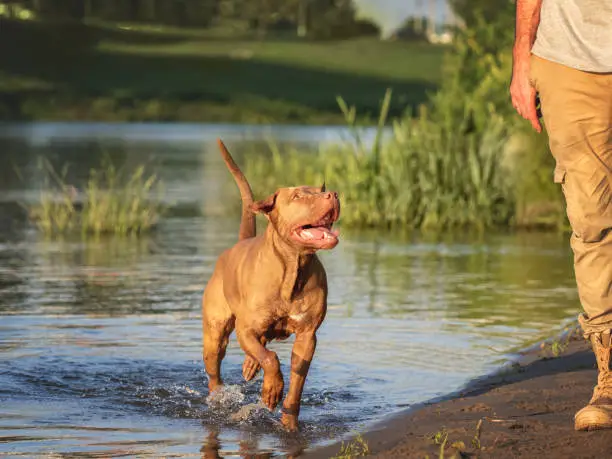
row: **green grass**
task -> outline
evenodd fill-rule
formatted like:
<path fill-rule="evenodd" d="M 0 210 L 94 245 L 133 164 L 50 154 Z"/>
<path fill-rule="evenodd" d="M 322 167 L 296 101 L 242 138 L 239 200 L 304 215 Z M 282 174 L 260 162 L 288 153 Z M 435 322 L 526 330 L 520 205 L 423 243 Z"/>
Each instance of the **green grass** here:
<path fill-rule="evenodd" d="M 136 235 L 153 230 L 165 208 L 161 202 L 162 184 L 154 173 L 147 175 L 144 166 L 139 166 L 130 172 L 118 169 L 108 159 L 104 159 L 99 169 L 91 169 L 87 180 L 81 190 L 67 183 L 65 179 L 67 171 L 67 166 L 59 173 L 46 160 L 40 163 L 45 176 L 39 202 L 28 206 L 30 218 L 41 232 L 48 236 L 63 235 L 80 232 L 84 235 L 114 234 L 119 235 Z"/>
<path fill-rule="evenodd" d="M 549 354 L 552 358 L 556 358 L 563 354 L 566 350 L 574 337 L 579 335 L 579 328 L 573 327 L 567 327 L 564 331 L 566 336 L 560 336 L 550 341 L 543 342 L 540 347 L 546 353 L 544 354 Z"/>
<path fill-rule="evenodd" d="M 379 95 L 388 87 L 393 87 L 395 96 L 390 112 L 400 115 L 407 106 L 414 106 L 426 100 L 427 92 L 436 89 L 440 80 L 442 58 L 445 48 L 426 44 L 382 41 L 370 38 L 320 42 L 284 38 L 260 40 L 222 36 L 205 31 L 92 23 L 84 24 L 63 24 L 5 21 L 0 49 L 3 58 L 0 62 L 0 87 L 15 103 L 10 106 L 13 117 L 36 119 L 165 120 L 260 122 L 340 122 L 335 100 L 339 94 L 356 105 L 363 116 L 375 116 Z"/>
<path fill-rule="evenodd" d="M 438 457 L 440 459 L 446 459 L 447 445 L 450 446 L 452 457 L 455 458 L 464 457 L 464 454 L 467 449 L 465 444 L 466 443 L 460 440 L 450 442 L 448 431 L 444 428 L 436 432 L 428 435 L 427 435 L 426 439 L 430 441 L 434 445 L 439 446 Z M 477 451 L 482 449 L 481 439 L 483 419 L 480 419 L 477 424 L 475 433 L 471 440 L 471 445 L 473 450 Z"/>
<path fill-rule="evenodd" d="M 442 430 L 435 432 L 428 436 L 429 439 L 436 445 L 441 445 L 446 443 L 448 439 L 448 434 L 446 430 L 442 428 Z"/>
<path fill-rule="evenodd" d="M 340 452 L 335 456 L 329 459 L 350 459 L 352 458 L 366 456 L 370 453 L 368 444 L 367 443 L 360 434 L 355 437 L 355 439 L 347 443 L 342 442 Z"/>
<path fill-rule="evenodd" d="M 447 430 L 443 429 L 439 431 L 428 436 L 428 439 L 434 444 L 440 446 L 439 453 L 439 459 L 445 459 L 445 451 L 446 445 L 448 441 L 448 435 Z"/>

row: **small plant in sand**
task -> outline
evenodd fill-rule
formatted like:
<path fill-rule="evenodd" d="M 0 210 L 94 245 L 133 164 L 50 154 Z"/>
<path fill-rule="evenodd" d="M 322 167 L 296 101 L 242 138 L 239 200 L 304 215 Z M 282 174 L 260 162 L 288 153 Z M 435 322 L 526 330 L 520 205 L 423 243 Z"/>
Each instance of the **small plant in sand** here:
<path fill-rule="evenodd" d="M 481 440 L 482 429 L 483 419 L 480 419 L 477 424 L 476 428 L 476 432 L 474 436 L 471 441 L 472 446 L 479 451 L 482 447 Z"/>
<path fill-rule="evenodd" d="M 359 433 L 351 442 L 346 444 L 342 442 L 340 451 L 338 455 L 334 456 L 329 459 L 350 459 L 350 458 L 366 456 L 370 453 L 369 448 L 367 443 Z"/>
<path fill-rule="evenodd" d="M 564 352 L 567 347 L 569 343 L 565 341 L 559 340 L 561 339 L 557 339 L 552 342 L 548 344 L 543 342 L 542 348 L 546 351 L 550 353 L 554 358 L 558 357 Z"/>
<path fill-rule="evenodd" d="M 446 459 L 447 446 L 449 442 L 449 437 L 448 432 L 444 429 L 441 430 L 426 437 L 433 443 L 440 446 L 438 457 L 440 459 Z M 463 457 L 463 452 L 466 451 L 466 444 L 462 441 L 455 441 L 450 444 L 452 458 Z M 472 440 L 472 446 L 477 449 L 480 449 L 480 429 L 481 423 L 479 423 L 476 434 Z"/>
<path fill-rule="evenodd" d="M 574 337 L 578 336 L 579 332 L 578 328 L 574 327 L 565 327 L 565 336 L 561 336 L 555 339 L 551 342 L 543 342 L 540 346 L 541 349 L 548 353 L 550 353 L 553 358 L 556 358 L 563 354 L 567 348 Z"/>
<path fill-rule="evenodd" d="M 429 435 L 428 437 L 434 444 L 438 445 L 445 444 L 448 438 L 448 432 L 444 429 Z"/>
<path fill-rule="evenodd" d="M 148 232 L 154 228 L 165 209 L 161 201 L 162 185 L 156 174 L 147 174 L 143 165 L 129 172 L 116 167 L 109 159 L 105 158 L 98 169 L 91 169 L 82 190 L 65 182 L 68 169 L 66 165 L 59 174 L 48 161 L 43 160 L 40 165 L 44 175 L 44 179 L 39 201 L 27 206 L 30 218 L 45 235 L 58 235 L 78 232 L 95 235 L 108 234 L 128 235 Z"/>
<path fill-rule="evenodd" d="M 448 439 L 448 433 L 444 432 L 442 437 L 440 438 L 439 443 L 435 443 L 440 445 L 439 459 L 444 459 L 445 457 L 445 450 Z"/>

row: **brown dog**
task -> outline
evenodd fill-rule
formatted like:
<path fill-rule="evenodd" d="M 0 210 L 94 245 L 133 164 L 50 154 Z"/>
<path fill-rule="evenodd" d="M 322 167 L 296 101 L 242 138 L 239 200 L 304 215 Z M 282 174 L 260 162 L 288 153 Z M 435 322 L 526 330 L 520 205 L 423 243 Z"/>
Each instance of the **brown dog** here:
<path fill-rule="evenodd" d="M 286 339 L 292 334 L 296 335 L 292 352 L 290 386 L 283 404 L 281 421 L 287 430 L 297 431 L 302 389 L 316 348 L 316 332 L 326 315 L 327 301 L 327 282 L 325 270 L 315 253 L 319 249 L 333 249 L 338 244 L 338 232 L 332 230 L 332 226 L 339 216 L 340 208 L 337 193 L 325 191 L 325 187 L 309 187 L 281 188 L 263 201 L 253 202 L 251 187 L 220 139 L 218 141 L 222 155 L 240 190 L 243 204 L 238 243 L 221 254 L 204 292 L 202 306 L 204 360 L 211 393 L 222 385 L 220 369 L 231 332 L 236 329 L 238 341 L 246 355 L 243 367 L 243 376 L 249 382 L 262 367 L 263 371 L 262 401 L 273 411 L 282 397 L 284 385 L 277 354 L 265 348 L 267 342 Z M 269 223 L 264 234 L 256 236 L 255 213 L 264 214 Z"/>

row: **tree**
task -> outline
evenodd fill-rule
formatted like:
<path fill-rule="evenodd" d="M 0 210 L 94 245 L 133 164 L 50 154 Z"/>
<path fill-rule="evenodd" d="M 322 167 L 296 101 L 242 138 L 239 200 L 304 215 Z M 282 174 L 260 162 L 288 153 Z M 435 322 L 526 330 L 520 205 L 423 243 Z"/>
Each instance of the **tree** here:
<path fill-rule="evenodd" d="M 352 0 L 310 0 L 308 3 L 309 7 L 308 14 L 309 32 L 309 36 L 319 39 L 345 38 L 360 35 L 360 30 L 366 30 L 365 23 L 372 25 L 369 21 L 358 21 L 356 18 L 356 11 Z M 369 31 L 371 34 L 371 27 Z"/>
<path fill-rule="evenodd" d="M 393 34 L 394 38 L 411 41 L 427 40 L 426 31 L 428 27 L 428 19 L 420 17 L 408 17 L 403 23 Z"/>
<path fill-rule="evenodd" d="M 467 27 L 471 27 L 475 25 L 477 21 L 481 18 L 490 23 L 495 21 L 503 15 L 507 13 L 509 9 L 513 10 L 515 1 L 511 0 L 447 0 L 456 16 L 462 19 Z"/>
<path fill-rule="evenodd" d="M 258 31 L 261 34 L 265 34 L 268 30 L 276 27 L 280 25 L 289 25 L 293 26 L 297 24 L 297 18 L 300 5 L 300 0 L 246 0 L 242 5 L 240 11 L 240 15 L 247 20 L 251 28 Z"/>
<path fill-rule="evenodd" d="M 183 26 L 208 26 L 215 14 L 220 0 L 0 0 L 0 5 L 7 5 L 11 14 L 15 5 L 33 10 L 39 18 L 57 18 L 79 20 L 86 18 L 96 18 L 109 21 L 120 21 L 143 22 L 169 24 Z"/>
<path fill-rule="evenodd" d="M 338 38 L 362 34 L 371 35 L 379 33 L 378 27 L 370 22 L 356 20 L 356 13 L 352 0 L 220 0 L 218 7 L 220 19 L 242 19 L 247 23 L 249 28 L 263 35 L 272 30 L 293 30 L 299 37 L 323 38 Z"/>
<path fill-rule="evenodd" d="M 297 35 L 300 37 L 306 37 L 308 30 L 308 20 L 307 16 L 308 12 L 308 3 L 307 5 L 308 0 L 299 0 L 298 10 L 297 27 Z"/>

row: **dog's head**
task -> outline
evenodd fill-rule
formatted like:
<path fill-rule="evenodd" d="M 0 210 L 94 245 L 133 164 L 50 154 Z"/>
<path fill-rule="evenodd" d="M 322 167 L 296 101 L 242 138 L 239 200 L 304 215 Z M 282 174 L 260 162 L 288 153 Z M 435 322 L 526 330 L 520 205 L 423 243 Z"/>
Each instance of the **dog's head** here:
<path fill-rule="evenodd" d="M 321 249 L 333 249 L 338 243 L 338 231 L 332 229 L 332 225 L 337 221 L 340 211 L 340 203 L 336 192 L 327 191 L 324 184 L 322 187 L 310 187 L 304 186 L 278 189 L 275 193 L 265 199 L 252 204 L 252 210 L 256 213 L 264 214 L 279 235 L 291 245 L 307 251 L 315 251 Z"/>

